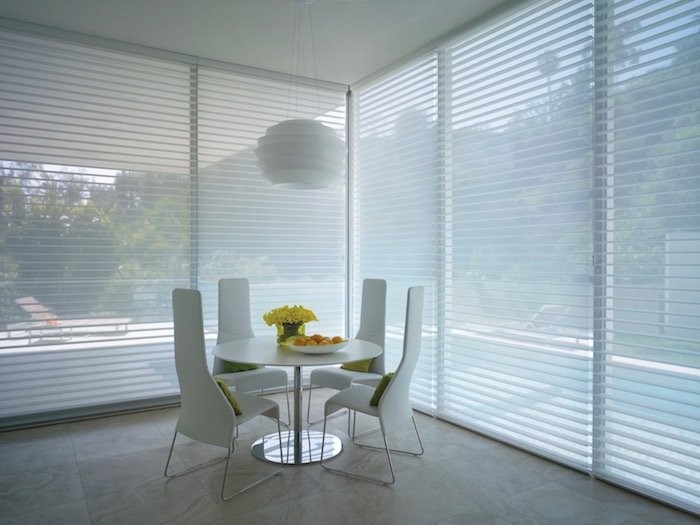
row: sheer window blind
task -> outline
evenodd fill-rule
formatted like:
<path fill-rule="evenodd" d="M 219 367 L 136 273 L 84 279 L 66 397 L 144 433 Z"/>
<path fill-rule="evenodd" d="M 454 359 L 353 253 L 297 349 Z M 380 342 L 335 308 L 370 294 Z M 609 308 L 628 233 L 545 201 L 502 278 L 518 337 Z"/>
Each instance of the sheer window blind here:
<path fill-rule="evenodd" d="M 264 311 L 281 304 L 303 304 L 315 310 L 321 321 L 309 329 L 329 333 L 345 333 L 346 263 L 345 184 L 309 193 L 275 189 L 258 175 L 252 148 L 268 126 L 291 117 L 317 118 L 345 136 L 346 87 L 316 82 L 308 86 L 241 68 L 191 64 L 7 31 L 1 32 L 0 89 L 2 93 L 0 151 L 2 229 L 0 233 L 1 308 L 2 316 L 0 419 L 5 426 L 110 405 L 178 395 L 172 355 L 170 290 L 177 286 L 197 286 L 204 292 L 208 337 L 216 337 L 217 280 L 222 277 L 241 275 L 251 278 L 253 319 L 255 332 L 274 331 L 261 322 Z"/>
<path fill-rule="evenodd" d="M 398 366 L 402 351 L 407 288 L 413 285 L 424 285 L 426 289 L 423 323 L 424 333 L 420 358 L 413 379 L 411 394 L 415 405 L 432 412 L 435 398 L 435 349 L 437 344 L 436 315 L 432 299 L 435 292 L 434 280 L 441 266 L 441 250 L 439 225 L 441 182 L 438 176 L 437 89 L 437 56 L 430 56 L 375 84 L 357 92 L 354 101 L 354 136 L 355 148 L 353 188 L 353 219 L 352 240 L 355 319 L 359 322 L 359 310 L 363 279 L 369 277 L 386 278 L 387 282 L 386 368 L 389 372 Z"/>
<path fill-rule="evenodd" d="M 417 81 L 417 59 L 353 89 L 353 283 L 356 296 L 362 277 L 379 270 L 390 283 L 418 266 L 429 272 L 410 251 L 400 259 L 381 252 L 380 244 L 424 242 L 432 250 L 434 305 L 433 389 L 414 388 L 416 407 L 434 407 L 439 415 L 693 512 L 699 512 L 700 314 L 700 201 L 698 171 L 699 6 L 697 2 L 575 1 L 522 3 L 436 47 L 435 68 Z M 393 148 L 392 112 L 403 105 L 420 104 L 434 103 L 435 155 L 425 153 L 425 136 L 415 130 L 402 136 L 400 155 Z M 396 159 L 409 158 L 412 154 L 432 167 L 413 163 L 432 185 L 403 202 L 397 198 L 413 171 L 400 168 Z M 434 81 L 434 100 L 414 86 L 428 86 Z M 409 209 L 416 235 L 406 233 Z M 420 234 L 430 223 L 431 240 Z M 438 222 L 425 221 L 432 213 Z"/>
<path fill-rule="evenodd" d="M 175 286 L 188 286 L 190 198 L 189 170 L 190 66 L 12 32 L 0 31 L 0 275 L 0 318 L 0 422 L 31 419 L 33 415 L 178 394 L 172 359 L 170 290 Z"/>
<path fill-rule="evenodd" d="M 320 322 L 309 323 L 307 331 L 344 335 L 346 315 L 346 186 L 344 182 L 319 190 L 294 190 L 275 188 L 260 176 L 253 149 L 268 127 L 288 118 L 314 118 L 333 128 L 344 140 L 346 120 L 346 90 L 316 85 L 290 87 L 288 82 L 235 72 L 200 67 L 198 99 L 198 171 L 197 242 L 199 286 L 207 303 L 206 312 L 208 323 L 215 333 L 217 286 L 218 278 L 236 276 L 249 277 L 251 284 L 251 318 L 256 335 L 274 334 L 274 327 L 266 327 L 261 316 L 271 308 L 285 304 L 302 304 L 315 312 Z"/>
<path fill-rule="evenodd" d="M 591 122 L 590 89 L 591 82 L 592 12 L 588 5 L 575 1 L 532 4 L 446 48 L 446 134 L 449 144 L 446 176 L 450 181 L 451 193 L 447 224 L 450 261 L 446 274 L 443 413 L 452 419 L 584 469 L 590 458 L 590 410 L 591 332 L 590 311 L 591 213 Z"/>
<path fill-rule="evenodd" d="M 613 1 L 599 12 L 600 46 L 609 62 L 598 71 L 603 87 L 598 142 L 606 147 L 596 159 L 599 180 L 598 253 L 600 266 L 597 355 L 595 422 L 597 444 L 593 467 L 597 475 L 662 498 L 696 512 L 700 511 L 700 156 L 700 53 L 700 34 L 698 28 L 699 2 L 635 2 Z"/>

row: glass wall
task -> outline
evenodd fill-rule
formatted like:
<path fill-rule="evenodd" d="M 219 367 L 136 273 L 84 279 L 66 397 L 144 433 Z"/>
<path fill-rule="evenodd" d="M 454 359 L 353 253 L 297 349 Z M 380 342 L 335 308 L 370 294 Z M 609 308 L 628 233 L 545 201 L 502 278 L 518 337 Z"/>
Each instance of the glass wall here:
<path fill-rule="evenodd" d="M 523 2 L 379 77 L 353 88 L 354 155 L 352 225 L 355 294 L 362 276 L 381 274 L 389 281 L 391 311 L 401 312 L 406 286 L 424 283 L 434 294 L 424 320 L 423 363 L 431 384 L 418 375 L 412 393 L 415 405 L 447 419 L 693 511 L 700 510 L 700 420 L 700 294 L 700 249 L 699 106 L 698 3 L 694 2 L 599 2 L 572 0 L 561 2 Z M 394 362 L 400 357 L 400 346 L 387 346 Z"/>
<path fill-rule="evenodd" d="M 208 341 L 216 337 L 217 280 L 222 277 L 243 276 L 251 278 L 252 318 L 255 332 L 274 331 L 261 321 L 263 312 L 280 304 L 301 303 L 317 312 L 319 330 L 344 334 L 346 314 L 346 184 L 312 192 L 279 190 L 260 178 L 252 149 L 267 127 L 287 118 L 316 118 L 332 127 L 344 138 L 346 97 L 345 86 L 299 86 L 291 102 L 288 79 L 232 67 L 228 70 L 173 58 L 146 56 L 2 29 L 0 41 L 0 255 L 0 428 L 177 399 L 179 389 L 173 361 L 171 292 L 174 287 L 197 287 L 203 292 Z"/>

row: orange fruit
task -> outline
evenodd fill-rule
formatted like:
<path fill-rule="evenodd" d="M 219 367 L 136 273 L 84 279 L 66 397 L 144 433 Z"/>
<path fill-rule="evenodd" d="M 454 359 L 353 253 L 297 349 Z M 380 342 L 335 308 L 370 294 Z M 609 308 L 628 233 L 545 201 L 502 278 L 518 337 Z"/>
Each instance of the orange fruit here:
<path fill-rule="evenodd" d="M 295 337 L 293 344 L 299 346 L 305 346 L 306 344 L 306 338 L 301 337 L 297 337 L 296 339 Z"/>
<path fill-rule="evenodd" d="M 315 334 L 311 336 L 311 340 L 312 339 L 317 343 L 323 340 L 324 336 L 323 336 L 319 334 Z"/>
<path fill-rule="evenodd" d="M 335 344 L 341 343 L 345 340 L 340 336 L 334 336 L 332 339 L 332 343 Z"/>
<path fill-rule="evenodd" d="M 313 339 L 308 339 L 305 346 L 316 346 L 319 344 Z"/>
<path fill-rule="evenodd" d="M 332 344 L 329 339 L 325 338 L 326 339 L 323 339 L 319 342 L 318 343 L 319 347 L 321 345 L 328 345 Z"/>

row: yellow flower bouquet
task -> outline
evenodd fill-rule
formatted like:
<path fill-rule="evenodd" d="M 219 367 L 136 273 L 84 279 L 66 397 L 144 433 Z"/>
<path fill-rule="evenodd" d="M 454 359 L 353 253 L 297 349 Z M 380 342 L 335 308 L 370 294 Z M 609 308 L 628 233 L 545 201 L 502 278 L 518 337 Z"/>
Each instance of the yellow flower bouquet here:
<path fill-rule="evenodd" d="M 304 326 L 306 322 L 315 321 L 319 321 L 313 311 L 300 305 L 291 306 L 285 305 L 284 306 L 275 308 L 267 312 L 263 315 L 263 319 L 268 326 L 276 325 L 277 331 L 277 339 L 278 343 L 284 342 L 290 337 L 297 335 L 302 335 L 305 333 Z"/>

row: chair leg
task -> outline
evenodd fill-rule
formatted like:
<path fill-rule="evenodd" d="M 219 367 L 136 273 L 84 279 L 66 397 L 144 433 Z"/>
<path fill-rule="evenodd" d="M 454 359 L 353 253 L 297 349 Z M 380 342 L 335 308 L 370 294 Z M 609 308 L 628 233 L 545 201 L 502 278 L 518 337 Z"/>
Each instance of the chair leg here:
<path fill-rule="evenodd" d="M 167 477 L 174 477 L 174 475 L 168 475 L 167 472 L 168 467 L 170 462 L 176 439 L 177 435 L 177 429 L 174 433 L 173 439 L 171 443 L 171 445 L 166 463 L 164 471 L 164 476 Z"/>
<path fill-rule="evenodd" d="M 308 401 L 307 408 L 307 416 L 306 420 L 308 425 L 312 424 L 310 420 L 311 399 L 312 385 L 313 384 L 309 383 Z"/>
<path fill-rule="evenodd" d="M 235 438 L 231 440 L 231 444 L 228 449 L 228 453 L 226 459 L 226 463 L 224 473 L 224 477 L 221 488 L 221 499 L 224 501 L 229 501 L 234 497 L 243 493 L 255 487 L 277 475 L 281 474 L 282 470 L 281 468 L 273 472 L 268 474 L 256 481 L 233 493 L 228 495 L 225 494 L 225 488 L 228 475 L 228 470 L 231 456 L 235 449 Z M 280 424 L 279 418 L 277 418 L 278 434 L 280 448 L 280 452 L 282 449 L 282 442 Z"/>
<path fill-rule="evenodd" d="M 292 424 L 291 419 L 290 401 L 289 398 L 289 388 L 288 384 L 286 385 L 285 386 L 285 391 L 287 410 L 287 423 L 286 425 L 288 429 Z"/>
<path fill-rule="evenodd" d="M 310 425 L 315 424 L 321 422 L 323 418 L 321 418 L 312 421 L 310 420 L 311 398 L 312 385 L 309 383 L 309 391 L 307 407 L 307 424 Z M 350 412 L 348 409 L 348 430 L 350 427 Z M 330 416 L 333 417 L 340 414 L 335 413 Z"/>
<path fill-rule="evenodd" d="M 412 421 L 417 440 L 420 448 L 420 452 L 415 452 L 406 450 L 396 449 L 390 449 L 392 452 L 416 456 L 421 456 L 424 452 L 424 448 L 419 433 L 416 422 L 414 417 L 412 417 Z M 353 424 L 352 441 L 354 445 L 363 448 L 378 450 L 384 450 L 384 448 L 372 445 L 365 444 L 359 443 L 355 440 L 355 428 Z M 384 441 L 386 442 L 386 438 Z"/>
<path fill-rule="evenodd" d="M 283 445 L 280 426 L 279 418 L 278 420 L 278 435 L 280 451 L 280 460 L 283 464 L 287 464 L 289 460 L 289 457 L 287 453 L 287 459 L 283 461 L 282 458 Z"/>
<path fill-rule="evenodd" d="M 226 459 L 226 464 L 224 474 L 224 479 L 222 483 L 221 492 L 221 499 L 224 501 L 228 501 L 236 496 L 241 494 L 257 486 L 271 478 L 280 474 L 281 472 L 281 468 L 269 474 L 239 490 L 226 496 L 225 491 L 226 479 L 228 475 L 228 469 L 230 461 L 230 457 L 234 450 L 231 448 L 228 455 Z"/>
<path fill-rule="evenodd" d="M 235 437 L 232 437 L 231 444 L 228 448 L 224 473 L 224 477 L 221 488 L 221 499 L 227 501 L 240 494 L 252 488 L 277 475 L 281 474 L 282 470 L 281 468 L 269 474 L 239 490 L 226 496 L 225 492 L 226 482 L 228 476 L 228 472 L 231 456 L 234 452 L 235 448 Z M 169 478 L 177 477 L 177 474 L 171 475 L 167 474 L 168 467 L 170 462 L 177 434 L 177 430 L 173 438 L 164 470 L 164 475 Z M 280 423 L 278 418 L 277 420 L 279 445 L 282 451 L 282 441 Z M 217 459 L 211 462 L 207 462 L 196 469 L 206 466 L 221 460 Z M 193 469 L 190 469 L 186 472 L 189 472 Z"/>
<path fill-rule="evenodd" d="M 367 481 L 384 485 L 392 485 L 395 481 L 395 475 L 392 458 L 390 452 L 394 452 L 419 456 L 424 453 L 424 449 L 414 416 L 412 421 L 420 449 L 420 452 L 415 452 L 396 449 L 391 449 L 388 445 L 387 437 L 382 430 L 382 436 L 384 447 L 360 444 L 355 441 L 356 419 L 356 410 L 354 414 L 351 437 L 353 444 L 361 448 L 366 448 L 385 451 L 390 473 L 390 480 L 386 480 L 372 477 L 359 475 L 348 471 L 329 467 L 323 463 L 323 448 L 321 454 L 321 459 L 320 464 L 325 470 L 352 478 Z M 325 438 L 326 418 L 324 418 L 324 428 L 323 430 Z M 324 441 L 322 438 L 322 447 Z"/>
<path fill-rule="evenodd" d="M 282 424 L 284 424 L 288 429 L 291 424 L 291 414 L 290 410 L 289 391 L 289 387 L 287 383 L 285 386 L 285 393 L 287 409 L 287 422 Z M 260 396 L 264 395 L 264 388 L 260 388 Z M 236 435 L 236 439 L 238 437 L 237 433 Z"/>
<path fill-rule="evenodd" d="M 390 474 L 390 480 L 386 480 L 369 476 L 365 476 L 357 474 L 342 469 L 332 468 L 323 463 L 323 449 L 325 438 L 326 424 L 327 416 L 324 416 L 324 422 L 322 443 L 320 464 L 322 468 L 330 472 L 351 478 L 370 482 L 382 485 L 389 486 L 394 484 L 396 479 L 390 452 L 385 434 L 382 432 L 383 441 L 385 446 L 384 449 L 386 453 Z M 354 423 L 353 425 L 353 435 L 354 433 Z"/>
<path fill-rule="evenodd" d="M 174 446 L 178 432 L 176 431 L 174 434 L 170 449 L 168 455 L 164 471 L 164 476 L 168 478 L 175 478 L 184 474 L 190 473 L 194 471 L 203 469 L 212 465 L 213 465 L 221 460 L 221 458 L 215 458 L 209 461 L 199 464 L 184 471 L 179 473 L 173 474 L 169 474 L 167 473 L 174 449 Z"/>

